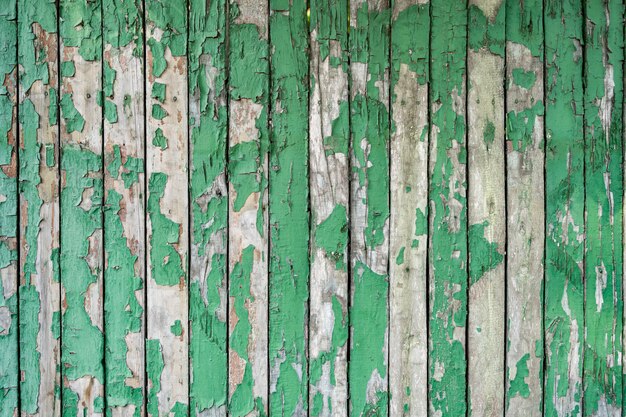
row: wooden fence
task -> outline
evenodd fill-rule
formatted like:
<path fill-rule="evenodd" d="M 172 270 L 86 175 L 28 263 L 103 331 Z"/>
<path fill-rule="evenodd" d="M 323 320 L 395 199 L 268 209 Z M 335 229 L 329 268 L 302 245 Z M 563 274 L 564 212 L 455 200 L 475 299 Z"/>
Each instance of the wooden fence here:
<path fill-rule="evenodd" d="M 623 264 L 624 8 L 621 0 L 387 0 L 237 0 L 1 0 L 0 9 L 0 416 L 303 417 L 625 416 Z"/>

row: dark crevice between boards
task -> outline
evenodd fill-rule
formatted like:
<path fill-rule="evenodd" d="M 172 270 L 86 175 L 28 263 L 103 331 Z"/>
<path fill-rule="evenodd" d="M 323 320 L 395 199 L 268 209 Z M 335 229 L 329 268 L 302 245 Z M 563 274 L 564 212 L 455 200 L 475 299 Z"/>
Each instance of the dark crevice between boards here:
<path fill-rule="evenodd" d="M 143 341 L 144 345 L 143 354 L 143 412 L 147 414 L 148 374 L 148 366 L 147 368 L 148 354 L 147 344 L 148 336 L 148 311 L 149 307 L 148 292 L 148 260 L 149 256 L 148 245 L 148 216 L 146 212 L 143 217 L 144 236 L 143 249 L 144 276 L 143 281 L 144 313 L 142 322 L 143 326 Z M 146 5 L 146 0 L 141 0 L 142 10 L 141 17 L 144 36 L 142 36 L 143 87 L 144 96 L 142 101 L 143 111 L 143 121 L 144 125 L 143 132 L 143 148 L 144 152 L 143 165 L 143 193 L 142 200 L 144 211 L 147 207 L 148 174 L 147 155 L 147 124 L 148 118 L 146 96 L 148 75 L 147 54 L 147 33 L 146 16 L 147 12 Z"/>

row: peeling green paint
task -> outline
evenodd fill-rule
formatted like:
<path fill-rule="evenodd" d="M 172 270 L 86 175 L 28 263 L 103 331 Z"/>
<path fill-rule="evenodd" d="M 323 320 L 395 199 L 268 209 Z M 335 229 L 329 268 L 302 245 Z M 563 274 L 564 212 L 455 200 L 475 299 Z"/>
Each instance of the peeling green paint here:
<path fill-rule="evenodd" d="M 191 179 L 190 183 L 192 219 L 191 228 L 192 256 L 189 309 L 190 315 L 190 415 L 225 415 L 228 386 L 226 302 L 226 268 L 228 201 L 225 182 L 227 136 L 226 77 L 226 1 L 190 0 L 189 5 L 189 20 L 188 67 L 190 111 L 189 120 L 191 147 Z M 166 85 L 155 83 L 152 89 L 152 97 L 164 103 L 166 96 Z"/>
<path fill-rule="evenodd" d="M 77 110 L 74 104 L 71 93 L 65 93 L 62 98 L 60 102 L 61 112 L 62 110 L 62 116 L 65 122 L 65 126 L 68 134 L 74 132 L 82 132 L 85 124 L 85 120 L 81 113 Z"/>
<path fill-rule="evenodd" d="M 473 285 L 487 272 L 494 269 L 503 262 L 504 256 L 499 252 L 497 243 L 490 242 L 485 236 L 485 229 L 489 224 L 486 222 L 470 225 L 468 235 L 469 244 L 472 249 L 469 258 L 469 268 L 470 284 Z"/>
<path fill-rule="evenodd" d="M 261 400 L 254 397 L 253 388 L 252 366 L 249 361 L 248 353 L 249 345 L 249 338 L 252 330 L 249 318 L 249 310 L 245 307 L 255 300 L 250 293 L 250 277 L 254 260 L 254 246 L 250 245 L 243 250 L 240 262 L 236 263 L 230 275 L 230 295 L 238 320 L 230 335 L 230 349 L 246 362 L 244 374 L 242 380 L 231 394 L 229 412 L 236 417 L 244 417 L 254 410 L 256 400 Z"/>
<path fill-rule="evenodd" d="M 158 285 L 174 286 L 179 284 L 181 280 L 185 280 L 185 272 L 183 269 L 183 260 L 177 251 L 175 246 L 179 243 L 180 236 L 179 232 L 180 224 L 176 223 L 167 217 L 161 210 L 160 201 L 164 193 L 167 181 L 167 175 L 163 173 L 152 173 L 148 183 L 148 188 L 149 196 L 147 204 L 147 210 L 153 231 L 150 236 L 150 252 L 152 275 L 153 278 Z"/>
<path fill-rule="evenodd" d="M 155 132 L 154 136 L 152 140 L 152 144 L 164 150 L 168 148 L 168 139 L 165 137 L 161 128 L 157 128 Z"/>
<path fill-rule="evenodd" d="M 430 86 L 431 136 L 435 145 L 430 148 L 430 246 L 429 250 L 430 272 L 429 382 L 429 403 L 433 412 L 440 412 L 442 417 L 464 415 L 467 409 L 466 382 L 467 365 L 465 347 L 465 328 L 467 324 L 467 254 L 466 148 L 466 122 L 464 105 L 455 98 L 465 96 L 467 29 L 467 12 L 465 3 L 445 0 L 434 0 L 431 5 L 431 82 Z"/>
<path fill-rule="evenodd" d="M 583 10 L 581 0 L 570 0 L 561 2 L 548 2 L 544 11 L 546 74 L 546 107 L 545 111 L 546 135 L 546 224 L 545 305 L 546 358 L 545 371 L 544 412 L 546 417 L 561 415 L 577 416 L 582 412 L 582 375 L 584 320 L 583 299 L 584 205 L 583 69 L 582 65 L 583 21 Z"/>
<path fill-rule="evenodd" d="M 50 263 L 47 270 L 38 260 L 39 242 L 40 238 L 46 239 L 46 233 L 56 233 L 52 229 L 43 231 L 41 226 L 42 216 L 40 211 L 44 203 L 38 189 L 42 183 L 40 172 L 43 166 L 51 167 L 56 165 L 55 143 L 44 143 L 47 138 L 38 137 L 37 129 L 59 124 L 53 111 L 56 102 L 56 95 L 49 95 L 49 119 L 37 113 L 33 102 L 27 97 L 32 93 L 40 99 L 57 84 L 56 76 L 51 79 L 49 68 L 56 69 L 56 62 L 49 63 L 45 59 L 50 52 L 56 53 L 57 10 L 54 2 L 43 2 L 29 0 L 20 2 L 18 10 L 17 34 L 19 39 L 18 62 L 20 66 L 19 87 L 22 94 L 19 110 L 20 136 L 19 159 L 19 185 L 21 217 L 20 232 L 21 257 L 20 262 L 19 315 L 19 340 L 20 346 L 19 365 L 20 373 L 19 398 L 22 415 L 31 415 L 42 411 L 44 406 L 51 404 L 41 397 L 42 392 L 51 396 L 54 405 L 59 398 L 49 384 L 52 380 L 58 383 L 59 369 L 56 357 L 51 359 L 58 370 L 52 375 L 42 376 L 41 371 L 48 364 L 41 360 L 42 356 L 50 353 L 52 349 L 58 349 L 58 331 L 56 335 L 53 327 L 60 328 L 60 314 L 58 310 L 49 312 L 53 328 L 49 328 L 40 322 L 42 304 L 55 294 L 41 294 L 38 287 L 43 291 L 59 285 L 54 276 L 54 269 L 58 269 L 58 259 L 53 253 L 49 255 Z M 0 399 L 0 416 L 6 411 L 4 401 Z M 50 244 L 58 247 L 58 241 L 53 234 Z M 46 346 L 39 346 L 39 340 L 49 340 Z M 35 35 L 35 25 L 40 25 L 40 31 Z M 36 88 L 32 88 L 35 82 L 39 82 Z M 42 44 L 42 38 L 49 42 Z M 46 158 L 41 160 L 42 153 Z"/>
<path fill-rule="evenodd" d="M 383 378 L 387 378 L 387 368 L 385 350 L 386 329 L 388 325 L 387 310 L 388 278 L 384 275 L 375 274 L 366 264 L 358 262 L 353 266 L 353 276 L 356 282 L 354 287 L 353 302 L 350 312 L 351 340 L 349 384 L 359 388 L 350 390 L 351 416 L 387 416 L 388 402 L 388 393 L 385 387 L 378 387 L 374 392 L 374 400 L 370 398 L 370 385 L 379 386 Z"/>
<path fill-rule="evenodd" d="M 130 243 L 125 235 L 120 212 L 120 203 L 123 199 L 122 195 L 111 188 L 108 192 L 104 214 L 104 234 L 107 263 L 105 274 L 107 289 L 105 295 L 106 363 L 106 389 L 107 409 L 113 409 L 131 404 L 135 406 L 134 416 L 139 417 L 143 404 L 143 393 L 142 387 L 132 387 L 126 384 L 126 378 L 132 377 L 133 373 L 129 368 L 126 360 L 129 348 L 125 339 L 128 334 L 141 332 L 143 325 L 143 310 L 134 292 L 144 289 L 142 277 L 136 276 L 134 267 L 139 258 L 131 251 Z"/>
<path fill-rule="evenodd" d="M 509 406 L 510 400 L 518 395 L 527 399 L 530 395 L 530 388 L 528 384 L 525 380 L 529 377 L 528 361 L 530 357 L 530 353 L 527 353 L 519 360 L 515 366 L 515 376 L 512 380 L 510 377 L 510 372 L 511 366 L 507 372 L 507 376 L 509 379 L 509 386 L 507 394 L 507 407 Z"/>
<path fill-rule="evenodd" d="M 61 169 L 65 179 L 61 191 L 61 245 L 60 264 L 65 306 L 62 316 L 62 350 L 61 354 L 63 379 L 74 381 L 85 376 L 89 376 L 104 384 L 103 373 L 104 340 L 102 332 L 93 322 L 86 308 L 86 299 L 89 287 L 98 282 L 100 264 L 93 270 L 87 260 L 93 250 L 89 239 L 102 227 L 102 157 L 88 150 L 82 149 L 74 145 L 63 144 L 61 158 Z M 63 394 L 63 415 L 70 415 L 72 410 L 77 406 L 78 396 Z M 85 198 L 86 193 L 91 193 L 89 199 Z M 66 384 L 64 393 L 69 390 Z"/>
<path fill-rule="evenodd" d="M 390 120 L 387 100 L 389 84 L 390 23 L 391 11 L 385 2 L 378 7 L 375 2 L 363 1 L 352 6 L 352 12 L 357 14 L 351 18 L 350 44 L 353 98 L 351 102 L 351 138 L 353 182 L 352 197 L 363 195 L 362 200 L 352 203 L 351 214 L 364 210 L 362 217 L 352 219 L 353 228 L 352 245 L 360 245 L 365 249 L 352 252 L 350 323 L 351 334 L 350 351 L 350 364 L 348 371 L 349 401 L 349 415 L 353 417 L 372 415 L 387 415 L 389 397 L 387 383 L 387 353 L 388 322 L 387 318 L 389 287 L 387 267 L 389 206 L 389 140 Z M 383 253 L 381 262 L 372 262 L 372 253 Z M 355 85 L 355 74 L 366 77 L 366 82 Z M 362 64 L 367 74 L 358 71 Z"/>
<path fill-rule="evenodd" d="M 335 260 L 337 269 L 346 270 L 347 268 L 345 261 L 345 251 L 348 239 L 348 223 L 346 207 L 341 205 L 336 205 L 330 215 L 319 224 L 315 230 L 315 244 L 319 247 L 324 249 L 328 258 Z"/>
<path fill-rule="evenodd" d="M 584 60 L 585 88 L 584 106 L 585 144 L 585 264 L 584 280 L 585 286 L 585 308 L 584 315 L 585 335 L 583 368 L 584 416 L 596 416 L 605 413 L 619 414 L 623 406 L 623 371 L 622 361 L 613 359 L 622 356 L 623 310 L 623 199 L 624 187 L 623 164 L 623 95 L 624 26 L 618 18 L 625 11 L 620 1 L 610 0 L 605 2 L 584 2 L 586 23 Z"/>
<path fill-rule="evenodd" d="M 505 24 L 505 7 L 501 5 L 498 9 L 498 13 L 493 21 L 486 17 L 480 7 L 473 4 L 469 6 L 468 12 L 469 26 L 473 29 L 468 31 L 468 39 L 467 37 L 468 46 L 475 51 L 485 48 L 494 54 L 504 57 L 505 45 L 505 40 L 504 38 L 505 32 L 504 28 Z"/>
<path fill-rule="evenodd" d="M 513 78 L 513 82 L 519 86 L 528 90 L 535 84 L 536 80 L 536 74 L 532 71 L 526 71 L 521 68 L 514 68 L 512 71 Z"/>
<path fill-rule="evenodd" d="M 269 351 L 270 385 L 269 415 L 306 416 L 308 407 L 308 371 L 306 346 L 307 308 L 309 276 L 308 137 L 308 41 L 307 2 L 286 2 L 271 0 L 270 5 L 271 87 L 272 129 L 271 133 L 269 189 L 270 254 L 269 263 Z"/>

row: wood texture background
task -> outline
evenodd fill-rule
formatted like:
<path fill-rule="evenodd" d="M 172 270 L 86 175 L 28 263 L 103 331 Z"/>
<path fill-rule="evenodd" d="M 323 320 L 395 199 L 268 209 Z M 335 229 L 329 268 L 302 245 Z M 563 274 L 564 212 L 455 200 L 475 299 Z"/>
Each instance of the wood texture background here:
<path fill-rule="evenodd" d="M 426 417 L 625 416 L 624 329 L 624 4 L 619 0 L 3 0 L 0 6 L 0 417 L 265 417 Z"/>

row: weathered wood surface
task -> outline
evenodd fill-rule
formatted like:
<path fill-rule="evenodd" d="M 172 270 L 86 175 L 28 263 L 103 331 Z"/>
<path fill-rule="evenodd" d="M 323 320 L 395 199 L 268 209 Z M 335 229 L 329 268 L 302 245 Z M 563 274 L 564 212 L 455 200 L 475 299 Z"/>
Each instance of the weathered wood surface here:
<path fill-rule="evenodd" d="M 229 391 L 229 414 L 235 417 L 256 417 L 267 415 L 269 390 L 268 377 L 268 263 L 269 228 L 268 223 L 268 181 L 269 135 L 268 115 L 269 107 L 269 14 L 267 2 L 254 0 L 238 0 L 230 2 L 229 38 L 229 137 L 228 150 L 229 212 L 229 371 L 228 375 Z"/>
<path fill-rule="evenodd" d="M 453 0 L 433 0 L 431 4 L 431 74 L 429 90 L 430 121 L 429 188 L 429 345 L 428 356 L 429 378 L 429 413 L 447 417 L 463 415 L 468 411 L 467 384 L 467 319 L 468 289 L 467 150 L 466 95 L 467 68 L 466 61 L 467 35 L 467 4 Z"/>
<path fill-rule="evenodd" d="M 58 90 L 58 17 L 54 1 L 42 2 L 29 1 L 21 4 L 18 17 L 18 33 L 21 40 L 18 58 L 19 72 L 19 130 L 20 226 L 20 312 L 20 408 L 22 416 L 61 416 L 60 397 L 57 388 L 60 384 L 60 285 L 58 277 L 59 225 L 59 183 Z"/>
<path fill-rule="evenodd" d="M 17 52 L 17 15 L 16 0 L 4 2 L 0 8 L 0 44 L 1 58 L 0 74 L 2 85 L 0 89 L 0 104 L 2 111 L 2 118 L 0 122 L 0 298 L 0 349 L 2 356 L 0 363 L 0 416 L 5 417 L 16 416 L 20 410 L 18 386 L 19 374 L 18 305 L 19 256 L 18 219 L 19 210 L 18 183 L 18 140 L 17 111 L 18 89 Z"/>
<path fill-rule="evenodd" d="M 426 301 L 427 297 L 428 201 L 428 142 L 429 133 L 428 104 L 430 5 L 426 0 L 394 1 L 391 19 L 391 89 L 390 208 L 389 311 L 389 376 L 390 416 L 410 416 L 427 409 L 428 372 L 427 367 L 428 331 Z"/>
<path fill-rule="evenodd" d="M 349 413 L 350 417 L 364 417 L 368 415 L 387 415 L 389 405 L 388 348 L 389 333 L 388 300 L 389 291 L 388 270 L 389 248 L 389 95 L 390 13 L 389 2 L 385 0 L 350 0 L 350 63 L 351 83 L 350 87 L 351 159 L 350 226 L 351 239 L 350 254 L 351 271 L 350 282 L 350 325 L 349 340 L 351 365 L 348 369 Z"/>
<path fill-rule="evenodd" d="M 542 0 L 310 0 L 5 0 L 0 7 L 0 416 L 214 417 L 607 416 L 624 416 L 624 181 L 624 6 L 621 1 Z"/>
<path fill-rule="evenodd" d="M 309 130 L 311 231 L 310 254 L 311 258 L 309 336 L 310 379 L 309 394 L 310 415 L 325 417 L 347 417 L 348 292 L 348 215 L 350 195 L 349 168 L 349 109 L 348 92 L 349 88 L 348 47 L 348 0 L 316 0 L 311 2 L 310 45 L 310 85 Z"/>
<path fill-rule="evenodd" d="M 522 4 L 516 0 L 506 0 L 506 188 L 507 231 L 506 250 L 506 318 L 506 380 L 505 411 L 507 416 L 541 416 L 543 411 L 543 361 L 544 344 L 542 318 L 544 302 L 543 293 L 545 230 L 544 223 L 536 219 L 544 219 L 544 163 L 545 159 L 544 118 L 543 14 L 540 0 L 526 1 Z"/>
<path fill-rule="evenodd" d="M 61 145 L 60 260 L 61 304 L 62 309 L 61 344 L 62 416 L 104 416 L 105 397 L 104 362 L 105 355 L 103 330 L 104 326 L 103 243 L 103 114 L 101 99 L 103 65 L 102 8 L 101 1 L 63 0 L 60 4 L 59 18 L 60 40 L 60 141 Z"/>
<path fill-rule="evenodd" d="M 506 7 L 503 1 L 470 0 L 468 13 L 467 100 L 468 193 L 467 197 L 469 264 L 468 323 L 467 339 L 469 408 L 468 414 L 489 417 L 503 416 L 505 350 L 505 271 L 504 258 L 506 231 L 504 156 L 504 116 L 505 20 Z"/>
<path fill-rule="evenodd" d="M 146 72 L 145 94 L 146 124 L 147 230 L 147 338 L 146 342 L 147 414 L 153 417 L 166 415 L 189 416 L 189 289 L 189 257 L 188 170 L 188 125 L 187 40 L 188 36 L 187 1 L 147 0 L 145 4 Z"/>
<path fill-rule="evenodd" d="M 112 364 L 106 367 L 105 377 L 106 409 L 108 414 L 145 415 L 144 399 L 145 375 L 144 361 L 145 349 L 145 224 L 144 130 L 145 126 L 144 109 L 143 16 L 142 2 L 138 1 L 103 0 L 103 8 L 108 11 L 103 17 L 104 55 L 103 60 L 104 140 L 104 263 L 105 297 L 104 301 L 105 319 L 105 362 Z"/>
<path fill-rule="evenodd" d="M 190 235 L 189 298 L 190 416 L 202 416 L 225 417 L 227 401 L 228 350 L 227 346 L 227 300 L 228 196 L 226 180 L 226 156 L 228 124 L 226 76 L 226 0 L 207 2 L 203 0 L 189 0 L 188 74 L 189 96 L 189 145 Z"/>
<path fill-rule="evenodd" d="M 585 149 L 583 122 L 583 2 L 576 0 L 567 0 L 547 4 L 544 10 L 545 44 L 545 89 L 546 193 L 546 221 L 544 330 L 545 334 L 544 395 L 544 416 L 565 416 L 576 415 L 582 411 L 583 386 L 582 380 L 584 341 L 584 303 L 585 191 L 584 177 Z"/>

